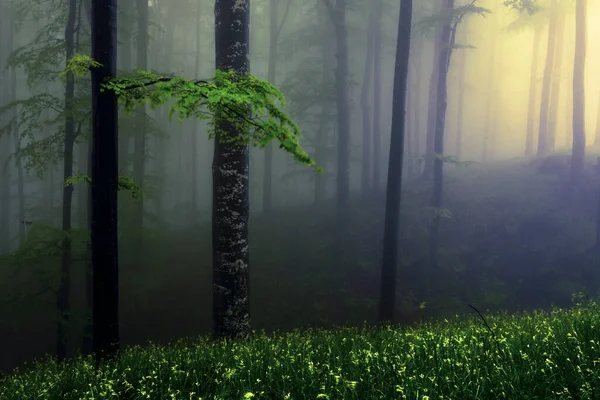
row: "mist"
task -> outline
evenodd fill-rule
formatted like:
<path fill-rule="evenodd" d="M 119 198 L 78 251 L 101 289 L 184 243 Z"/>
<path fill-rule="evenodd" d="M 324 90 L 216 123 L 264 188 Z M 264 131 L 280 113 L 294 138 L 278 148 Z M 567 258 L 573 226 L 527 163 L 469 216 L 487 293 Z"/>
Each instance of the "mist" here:
<path fill-rule="evenodd" d="M 243 329 L 269 332 L 393 322 L 405 327 L 472 313 L 468 303 L 485 313 L 511 313 L 571 306 L 575 295 L 597 296 L 600 283 L 600 57 L 594 38 L 600 37 L 600 2 L 580 0 L 456 0 L 450 11 L 447 0 L 414 0 L 409 59 L 397 53 L 399 2 L 386 0 L 254 0 L 250 1 L 249 73 L 281 90 L 287 102 L 275 101 L 299 128 L 299 144 L 311 159 L 303 162 L 277 138 L 248 143 L 247 191 L 249 210 L 244 257 L 244 304 L 250 309 Z M 91 352 L 91 198 L 86 179 L 92 170 L 93 105 L 90 75 L 64 75 L 67 53 L 65 28 L 70 21 L 66 3 L 72 4 L 74 54 L 92 54 L 90 0 L 0 0 L 0 347 L 0 373 L 53 354 L 63 358 Z M 217 240 L 237 241 L 225 234 L 226 217 L 215 222 L 215 173 L 227 179 L 219 157 L 228 153 L 215 148 L 214 120 L 169 115 L 175 99 L 159 106 L 118 107 L 118 174 L 134 183 L 118 190 L 118 317 L 121 347 L 215 334 L 219 303 L 214 303 Z M 141 79 L 134 70 L 147 70 L 166 80 L 178 77 L 200 84 L 215 79 L 219 41 L 215 39 L 215 0 L 148 0 L 146 16 L 141 1 L 117 2 L 117 76 Z M 407 61 L 405 109 L 395 111 L 395 72 L 402 61 Z M 388 179 L 401 185 L 401 204 L 390 203 Z M 382 263 L 393 269 L 387 298 L 383 294 Z M 384 250 L 386 217 L 398 235 Z M 74 80 L 72 103 L 65 103 L 69 76 Z M 390 222 L 390 212 L 400 208 L 399 224 Z M 390 168 L 400 149 L 402 168 Z M 438 68 L 447 48 L 447 72 Z M 439 79 L 447 73 L 443 94 L 438 93 Z M 69 135 L 73 135 L 73 152 L 65 151 Z M 402 139 L 402 147 L 390 147 L 395 135 Z M 452 42 L 440 42 L 445 26 Z M 391 314 L 381 315 L 385 300 Z M 69 268 L 64 264 L 67 241 Z M 245 191 L 238 201 L 244 207 Z"/>

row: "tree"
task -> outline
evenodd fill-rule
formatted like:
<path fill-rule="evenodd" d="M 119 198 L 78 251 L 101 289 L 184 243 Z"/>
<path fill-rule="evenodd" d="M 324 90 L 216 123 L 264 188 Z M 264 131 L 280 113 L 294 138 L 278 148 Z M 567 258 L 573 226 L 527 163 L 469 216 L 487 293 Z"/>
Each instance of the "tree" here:
<path fill-rule="evenodd" d="M 236 138 L 246 133 L 218 115 L 216 123 L 216 131 L 213 164 L 212 245 L 213 259 L 213 332 L 216 337 L 244 337 L 250 333 L 249 280 L 248 219 L 249 215 L 248 182 L 249 162 L 247 145 L 236 145 L 222 136 Z M 249 71 L 249 27 L 250 5 L 248 0 L 215 0 L 215 35 L 216 69 L 224 71 L 232 71 L 237 75 L 246 75 Z"/>
<path fill-rule="evenodd" d="M 57 355 L 60 360 L 66 356 L 67 330 L 69 318 L 70 286 L 72 257 L 70 231 L 71 230 L 73 186 L 66 184 L 63 188 L 62 215 L 62 228 L 64 235 L 62 246 L 60 281 L 57 296 L 57 309 L 59 313 L 59 320 L 57 324 Z M 64 181 L 73 175 L 73 151 L 75 139 L 75 123 L 73 115 L 75 94 L 75 77 L 73 73 L 66 73 L 66 83 L 64 104 L 65 116 L 63 163 Z M 67 19 L 65 31 L 66 64 L 76 52 L 76 32 L 75 28 L 77 20 L 77 0 L 69 0 Z"/>
<path fill-rule="evenodd" d="M 406 95 L 412 20 L 412 0 L 401 0 L 399 18 L 394 75 L 392 124 L 389 155 L 384 228 L 382 269 L 379 308 L 379 322 L 393 322 L 395 305 L 396 277 L 398 258 L 398 252 L 401 193 L 405 127 Z"/>
<path fill-rule="evenodd" d="M 116 356 L 120 347 L 118 311 L 119 295 L 117 220 L 118 161 L 118 117 L 117 98 L 112 90 L 101 90 L 101 85 L 111 77 L 116 76 L 117 28 L 117 0 L 92 0 L 91 7 L 92 58 L 98 63 L 91 68 L 93 113 L 92 178 L 91 240 L 93 279 L 93 350 L 97 363 Z"/>
<path fill-rule="evenodd" d="M 374 192 L 378 192 L 380 188 L 381 150 L 381 83 L 382 79 L 381 75 L 382 47 L 382 12 L 383 14 L 382 0 L 373 0 L 373 20 L 374 28 L 372 40 L 373 52 L 373 126 L 372 134 L 373 140 L 372 170 L 373 174 L 372 183 Z"/>
<path fill-rule="evenodd" d="M 267 79 L 274 84 L 276 83 L 277 69 L 278 49 L 280 33 L 287 18 L 292 1 L 288 0 L 283 15 L 279 22 L 279 7 L 281 0 L 270 0 L 269 7 L 270 14 L 269 23 L 269 54 Z M 272 207 L 272 178 L 273 150 L 272 146 L 265 147 L 264 160 L 263 183 L 263 212 L 270 212 Z"/>
<path fill-rule="evenodd" d="M 585 148 L 586 144 L 585 127 L 585 71 L 586 49 L 586 35 L 587 23 L 586 18 L 587 4 L 587 0 L 576 0 L 576 27 L 575 50 L 573 80 L 573 139 L 571 169 L 571 180 L 574 186 L 578 185 L 583 169 L 585 158 Z"/>
<path fill-rule="evenodd" d="M 363 74 L 362 85 L 360 100 L 362 115 L 362 157 L 361 180 L 361 189 L 363 201 L 366 201 L 371 191 L 371 184 L 372 180 L 371 171 L 371 165 L 377 164 L 378 160 L 372 158 L 371 144 L 372 140 L 371 129 L 371 117 L 370 108 L 371 82 L 373 73 L 373 39 L 375 28 L 374 10 L 370 10 L 367 40 L 367 47 L 365 63 Z"/>
<path fill-rule="evenodd" d="M 558 13 L 557 6 L 557 0 L 552 0 L 551 7 L 551 11 L 548 35 L 546 58 L 546 62 L 544 70 L 544 75 L 542 85 L 542 94 L 540 110 L 537 156 L 547 155 L 549 149 L 549 130 L 548 126 L 549 122 L 549 114 L 551 87 L 553 74 L 554 60 L 556 44 L 557 26 Z"/>

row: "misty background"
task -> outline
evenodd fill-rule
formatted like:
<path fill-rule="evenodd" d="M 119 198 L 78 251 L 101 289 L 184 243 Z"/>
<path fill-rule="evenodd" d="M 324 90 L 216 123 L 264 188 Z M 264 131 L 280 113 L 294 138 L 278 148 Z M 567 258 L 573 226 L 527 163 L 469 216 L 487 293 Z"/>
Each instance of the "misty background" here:
<path fill-rule="evenodd" d="M 457 7 L 467 6 L 456 31 L 456 45 L 449 67 L 444 146 L 444 207 L 431 207 L 432 179 L 427 155 L 431 153 L 430 101 L 441 0 L 415 0 L 409 74 L 400 249 L 397 289 L 397 320 L 404 324 L 469 312 L 467 302 L 487 311 L 517 310 L 569 305 L 574 292 L 597 293 L 600 282 L 600 259 L 596 234 L 600 184 L 596 157 L 600 156 L 600 62 L 594 38 L 600 37 L 600 2 L 588 0 L 585 93 L 587 157 L 580 188 L 574 196 L 569 183 L 573 127 L 573 75 L 576 41 L 575 0 L 539 0 L 540 9 L 530 13 L 496 0 L 457 1 Z M 349 207 L 340 251 L 336 251 L 336 165 L 338 134 L 335 82 L 336 42 L 334 27 L 321 0 L 251 0 L 251 73 L 278 86 L 286 96 L 289 113 L 303 131 L 302 145 L 326 172 L 317 175 L 278 149 L 250 149 L 250 301 L 253 328 L 271 331 L 311 326 L 356 325 L 376 320 L 392 109 L 392 90 L 399 2 L 387 0 L 349 0 L 345 24 L 348 41 L 350 128 Z M 59 280 L 63 207 L 63 123 L 59 113 L 65 87 L 58 74 L 64 67 L 65 3 L 54 0 L 0 0 L 0 107 L 21 99 L 20 108 L 4 108 L 0 120 L 0 272 L 0 372 L 56 350 L 56 292 Z M 211 170 L 213 147 L 204 121 L 168 119 L 167 107 L 149 110 L 143 133 L 135 116 L 121 116 L 119 124 L 119 167 L 123 175 L 131 175 L 144 186 L 144 199 L 134 199 L 126 192 L 119 194 L 121 341 L 125 345 L 207 334 L 211 328 Z M 208 0 L 149 0 L 148 69 L 197 80 L 214 76 L 214 3 Z M 83 182 L 75 185 L 72 208 L 73 254 L 68 352 L 75 355 L 83 339 L 82 327 L 86 319 L 85 270 L 87 263 L 87 191 Z M 138 66 L 137 15 L 134 1 L 119 4 L 119 70 L 125 74 Z M 77 137 L 73 154 L 73 174 L 87 172 L 90 129 L 84 105 L 76 118 Z M 85 0 L 78 5 L 78 49 L 90 52 Z M 432 269 L 429 251 L 429 228 L 433 215 L 441 216 L 437 262 Z M 89 87 L 78 85 L 81 99 L 89 98 Z M 19 121 L 18 130 L 6 125 L 13 117 Z"/>

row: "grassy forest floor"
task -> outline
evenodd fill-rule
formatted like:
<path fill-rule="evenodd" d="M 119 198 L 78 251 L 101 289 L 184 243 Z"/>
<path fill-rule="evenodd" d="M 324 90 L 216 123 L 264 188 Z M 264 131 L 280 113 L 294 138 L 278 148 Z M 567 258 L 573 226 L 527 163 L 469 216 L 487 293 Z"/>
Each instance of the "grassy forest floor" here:
<path fill-rule="evenodd" d="M 513 314 L 520 311 L 570 306 L 573 293 L 584 292 L 593 298 L 600 290 L 600 256 L 593 248 L 600 183 L 594 169 L 595 155 L 591 155 L 586 170 L 586 184 L 575 198 L 569 197 L 565 183 L 569 173 L 566 156 L 557 155 L 540 160 L 512 160 L 488 165 L 478 164 L 465 167 L 447 167 L 444 201 L 449 214 L 441 224 L 439 267 L 432 272 L 427 263 L 428 227 L 432 212 L 427 206 L 431 194 L 430 184 L 417 180 L 406 184 L 402 207 L 402 234 L 397 286 L 397 321 L 404 326 L 471 313 L 470 303 L 486 314 L 503 311 Z M 357 326 L 376 323 L 383 225 L 383 198 L 377 198 L 367 205 L 354 198 L 344 239 L 346 252 L 339 259 L 334 258 L 335 236 L 335 202 L 279 209 L 267 216 L 256 213 L 250 221 L 250 300 L 252 325 L 257 330 L 290 332 L 295 328 L 329 328 L 335 325 Z M 143 345 L 147 340 L 164 345 L 173 339 L 209 334 L 211 330 L 211 278 L 210 223 L 184 228 L 163 226 L 146 230 L 144 255 L 140 263 L 133 260 L 125 230 L 120 239 L 120 268 L 121 340 L 124 345 Z M 34 224 L 28 231 L 27 240 L 15 255 L 0 260 L 0 337 L 6 338 L 0 345 L 0 369 L 7 374 L 14 366 L 54 351 L 56 317 L 54 293 L 43 289 L 57 284 L 60 261 L 60 237 L 41 225 Z M 72 311 L 69 353 L 75 354 L 81 342 L 84 296 L 85 235 L 74 244 Z"/>
<path fill-rule="evenodd" d="M 126 349 L 118 361 L 103 366 L 96 372 L 91 358 L 79 358 L 60 364 L 52 360 L 31 366 L 0 381 L 0 396 L 3 400 L 30 399 L 66 400 L 117 399 L 211 399 L 215 400 L 272 399 L 358 399 L 454 399 L 527 400 L 576 399 L 600 399 L 600 334 L 600 307 L 597 303 L 577 301 L 575 307 L 567 311 L 556 309 L 552 311 L 446 320 L 403 328 L 341 328 L 333 330 L 307 330 L 275 335 L 257 334 L 247 341 L 212 342 L 204 338 L 177 342 L 168 346 L 154 345 Z"/>

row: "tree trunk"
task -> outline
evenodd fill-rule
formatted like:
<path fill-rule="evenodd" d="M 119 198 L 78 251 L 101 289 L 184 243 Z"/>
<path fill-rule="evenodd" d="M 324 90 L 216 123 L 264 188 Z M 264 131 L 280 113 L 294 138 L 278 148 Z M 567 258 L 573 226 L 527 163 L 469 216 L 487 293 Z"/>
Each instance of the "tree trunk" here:
<path fill-rule="evenodd" d="M 192 149 L 191 159 L 192 167 L 192 176 L 191 188 L 192 194 L 191 198 L 192 220 L 194 227 L 198 221 L 197 192 L 197 160 L 198 156 L 197 141 L 197 136 L 200 134 L 199 129 L 199 118 L 194 118 L 194 126 L 191 137 L 192 141 L 191 145 Z M 201 5 L 202 1 L 198 1 L 197 6 L 196 28 L 195 37 L 197 43 L 196 48 L 195 65 L 194 69 L 196 78 L 200 77 L 201 47 L 200 33 L 202 9 Z"/>
<path fill-rule="evenodd" d="M 549 150 L 548 130 L 549 116 L 549 107 L 552 76 L 552 71 L 554 64 L 555 47 L 557 29 L 556 29 L 558 13 L 557 10 L 557 0 L 552 0 L 551 7 L 551 12 L 548 35 L 546 61 L 542 86 L 542 93 L 540 111 L 538 142 L 537 155 L 542 156 L 547 154 Z"/>
<path fill-rule="evenodd" d="M 467 49 L 461 49 L 460 54 L 459 74 L 458 81 L 458 93 L 457 116 L 457 122 L 455 142 L 455 154 L 458 159 L 460 159 L 462 155 L 463 128 L 463 124 L 465 92 L 466 69 Z"/>
<path fill-rule="evenodd" d="M 557 33 L 555 45 L 555 55 L 553 68 L 549 110 L 548 133 L 548 152 L 554 152 L 556 145 L 557 122 L 559 111 L 558 107 L 560 98 L 562 75 L 564 39 L 566 16 L 563 12 L 559 12 L 557 18 L 556 29 Z"/>
<path fill-rule="evenodd" d="M 322 54 L 323 64 L 321 82 L 321 93 L 319 97 L 320 113 L 316 140 L 315 159 L 327 170 L 327 149 L 329 133 L 329 108 L 330 104 L 328 100 L 328 86 L 331 81 L 331 71 L 333 66 L 331 53 L 334 45 L 330 35 L 326 35 L 322 45 Z M 326 199 L 326 184 L 327 178 L 326 173 L 321 173 L 315 175 L 314 200 L 314 204 L 320 204 Z"/>
<path fill-rule="evenodd" d="M 533 155 L 534 141 L 535 119 L 537 90 L 537 76 L 539 56 L 539 49 L 541 41 L 541 37 L 542 29 L 541 25 L 537 24 L 534 29 L 534 34 L 531 65 L 529 83 L 529 94 L 527 120 L 527 128 L 525 150 L 525 156 L 529 157 Z"/>
<path fill-rule="evenodd" d="M 382 70 L 381 66 L 382 56 L 382 29 L 381 24 L 383 8 L 382 7 L 382 0 L 374 0 L 373 5 L 373 18 L 374 28 L 372 41 L 373 45 L 373 129 L 372 133 L 373 137 L 373 149 L 372 166 L 373 176 L 372 183 L 374 192 L 378 193 L 380 189 L 381 173 L 381 136 L 380 131 L 382 114 L 381 116 L 381 78 Z"/>
<path fill-rule="evenodd" d="M 71 265 L 72 261 L 71 246 L 71 227 L 73 185 L 63 186 L 62 211 L 62 229 L 64 237 L 62 241 L 60 280 L 57 295 L 57 308 L 59 315 L 57 326 L 57 356 L 60 361 L 66 357 L 67 345 L 67 334 L 70 316 L 69 315 Z M 66 78 L 65 103 L 65 130 L 63 164 L 63 182 L 73 175 L 73 156 L 75 133 L 75 125 L 72 111 L 74 106 L 75 78 L 73 74 L 68 74 Z M 77 0 L 70 0 L 69 4 L 67 22 L 65 30 L 66 62 L 75 54 L 75 27 L 77 15 Z"/>
<path fill-rule="evenodd" d="M 279 23 L 278 18 L 278 12 L 280 0 L 270 0 L 269 8 L 270 12 L 269 41 L 269 54 L 267 80 L 273 84 L 276 83 L 278 51 L 278 45 L 280 32 L 287 17 L 287 11 L 284 13 L 283 18 Z M 273 144 L 268 144 L 265 149 L 264 158 L 263 183 L 263 212 L 269 213 L 272 208 L 272 175 L 273 153 Z M 289 10 L 292 0 L 288 0 L 287 6 Z"/>
<path fill-rule="evenodd" d="M 386 200 L 383 246 L 383 253 L 379 308 L 379 323 L 394 323 L 396 278 L 397 273 L 400 214 L 400 208 L 402 180 L 406 95 L 408 69 L 412 20 L 412 0 L 401 0 L 400 7 L 394 76 L 392 127 L 391 131 Z"/>
<path fill-rule="evenodd" d="M 133 175 L 136 183 L 142 188 L 144 187 L 146 150 L 146 141 L 147 119 L 146 107 L 141 107 L 137 122 L 138 124 L 134 139 L 134 171 Z M 148 0 L 136 0 L 138 21 L 137 34 L 137 49 L 136 62 L 138 69 L 147 70 L 148 48 Z M 140 265 L 143 248 L 143 232 L 144 210 L 144 202 L 142 197 L 134 200 L 134 205 L 132 214 L 133 218 L 132 224 L 133 232 L 135 265 Z"/>
<path fill-rule="evenodd" d="M 441 44 L 442 26 L 438 25 L 435 29 L 434 33 L 433 54 L 433 64 L 429 86 L 428 100 L 427 123 L 423 176 L 424 179 L 431 179 L 433 174 L 434 154 L 434 142 L 436 127 L 436 119 L 437 93 L 439 70 L 438 71 L 439 60 L 439 56 L 441 49 Z M 442 10 L 438 8 L 440 13 Z M 439 4 L 443 7 L 442 3 Z"/>
<path fill-rule="evenodd" d="M 575 188 L 579 183 L 584 166 L 586 141 L 585 130 L 585 71 L 586 49 L 586 35 L 587 23 L 586 19 L 587 5 L 587 0 L 576 0 L 576 31 L 575 50 L 573 80 L 573 140 L 571 170 L 571 180 Z"/>
<path fill-rule="evenodd" d="M 492 38 L 490 46 L 491 51 L 489 69 L 489 75 L 487 79 L 487 96 L 485 116 L 485 121 L 484 125 L 485 127 L 483 139 L 481 161 L 484 162 L 488 161 L 490 150 L 490 146 L 492 130 L 492 112 L 496 112 L 496 110 L 492 110 L 492 105 L 496 95 L 494 88 L 495 79 L 497 47 L 497 39 L 498 33 L 492 33 Z M 499 24 L 495 17 L 494 22 L 495 27 Z"/>
<path fill-rule="evenodd" d="M 443 204 L 442 198 L 443 190 L 443 168 L 444 142 L 444 132 L 447 103 L 447 76 L 451 54 L 450 38 L 451 34 L 451 30 L 450 21 L 444 23 L 442 30 L 438 69 L 439 73 L 437 89 L 436 122 L 435 129 L 434 152 L 433 185 L 432 206 L 434 209 L 430 230 L 429 264 L 430 262 L 431 272 L 437 268 L 439 243 L 440 215 L 439 211 Z M 444 0 L 444 14 L 450 13 L 454 8 L 454 0 Z"/>
<path fill-rule="evenodd" d="M 371 184 L 371 167 L 372 163 L 371 154 L 372 151 L 371 146 L 372 135 L 371 134 L 371 115 L 370 111 L 371 87 L 371 81 L 373 78 L 373 42 L 375 27 L 375 21 L 374 14 L 375 10 L 372 10 L 370 15 L 367 38 L 367 47 L 365 63 L 362 82 L 363 84 L 361 93 L 362 127 L 362 157 L 361 180 L 361 189 L 363 202 L 370 197 L 372 185 Z"/>
<path fill-rule="evenodd" d="M 249 150 L 247 145 L 242 145 L 220 140 L 220 131 L 226 132 L 227 136 L 234 137 L 247 133 L 238 131 L 224 119 L 217 119 L 216 124 L 217 130 L 215 139 L 214 156 L 212 170 L 213 182 L 212 229 L 213 279 L 213 333 L 215 337 L 242 338 L 250 334 L 248 227 L 249 205 L 248 185 L 249 173 Z M 250 5 L 248 0 L 215 0 L 215 39 L 216 69 L 243 74 L 249 73 L 249 31 Z"/>
<path fill-rule="evenodd" d="M 119 290 L 118 267 L 117 214 L 118 158 L 118 117 L 117 98 L 113 91 L 100 91 L 101 83 L 106 79 L 116 75 L 117 27 L 117 7 L 116 0 L 92 0 L 91 17 L 92 58 L 103 66 L 91 69 L 93 114 L 92 188 L 91 233 L 93 281 L 93 350 L 98 366 L 102 360 L 116 357 L 120 347 L 118 311 Z"/>

